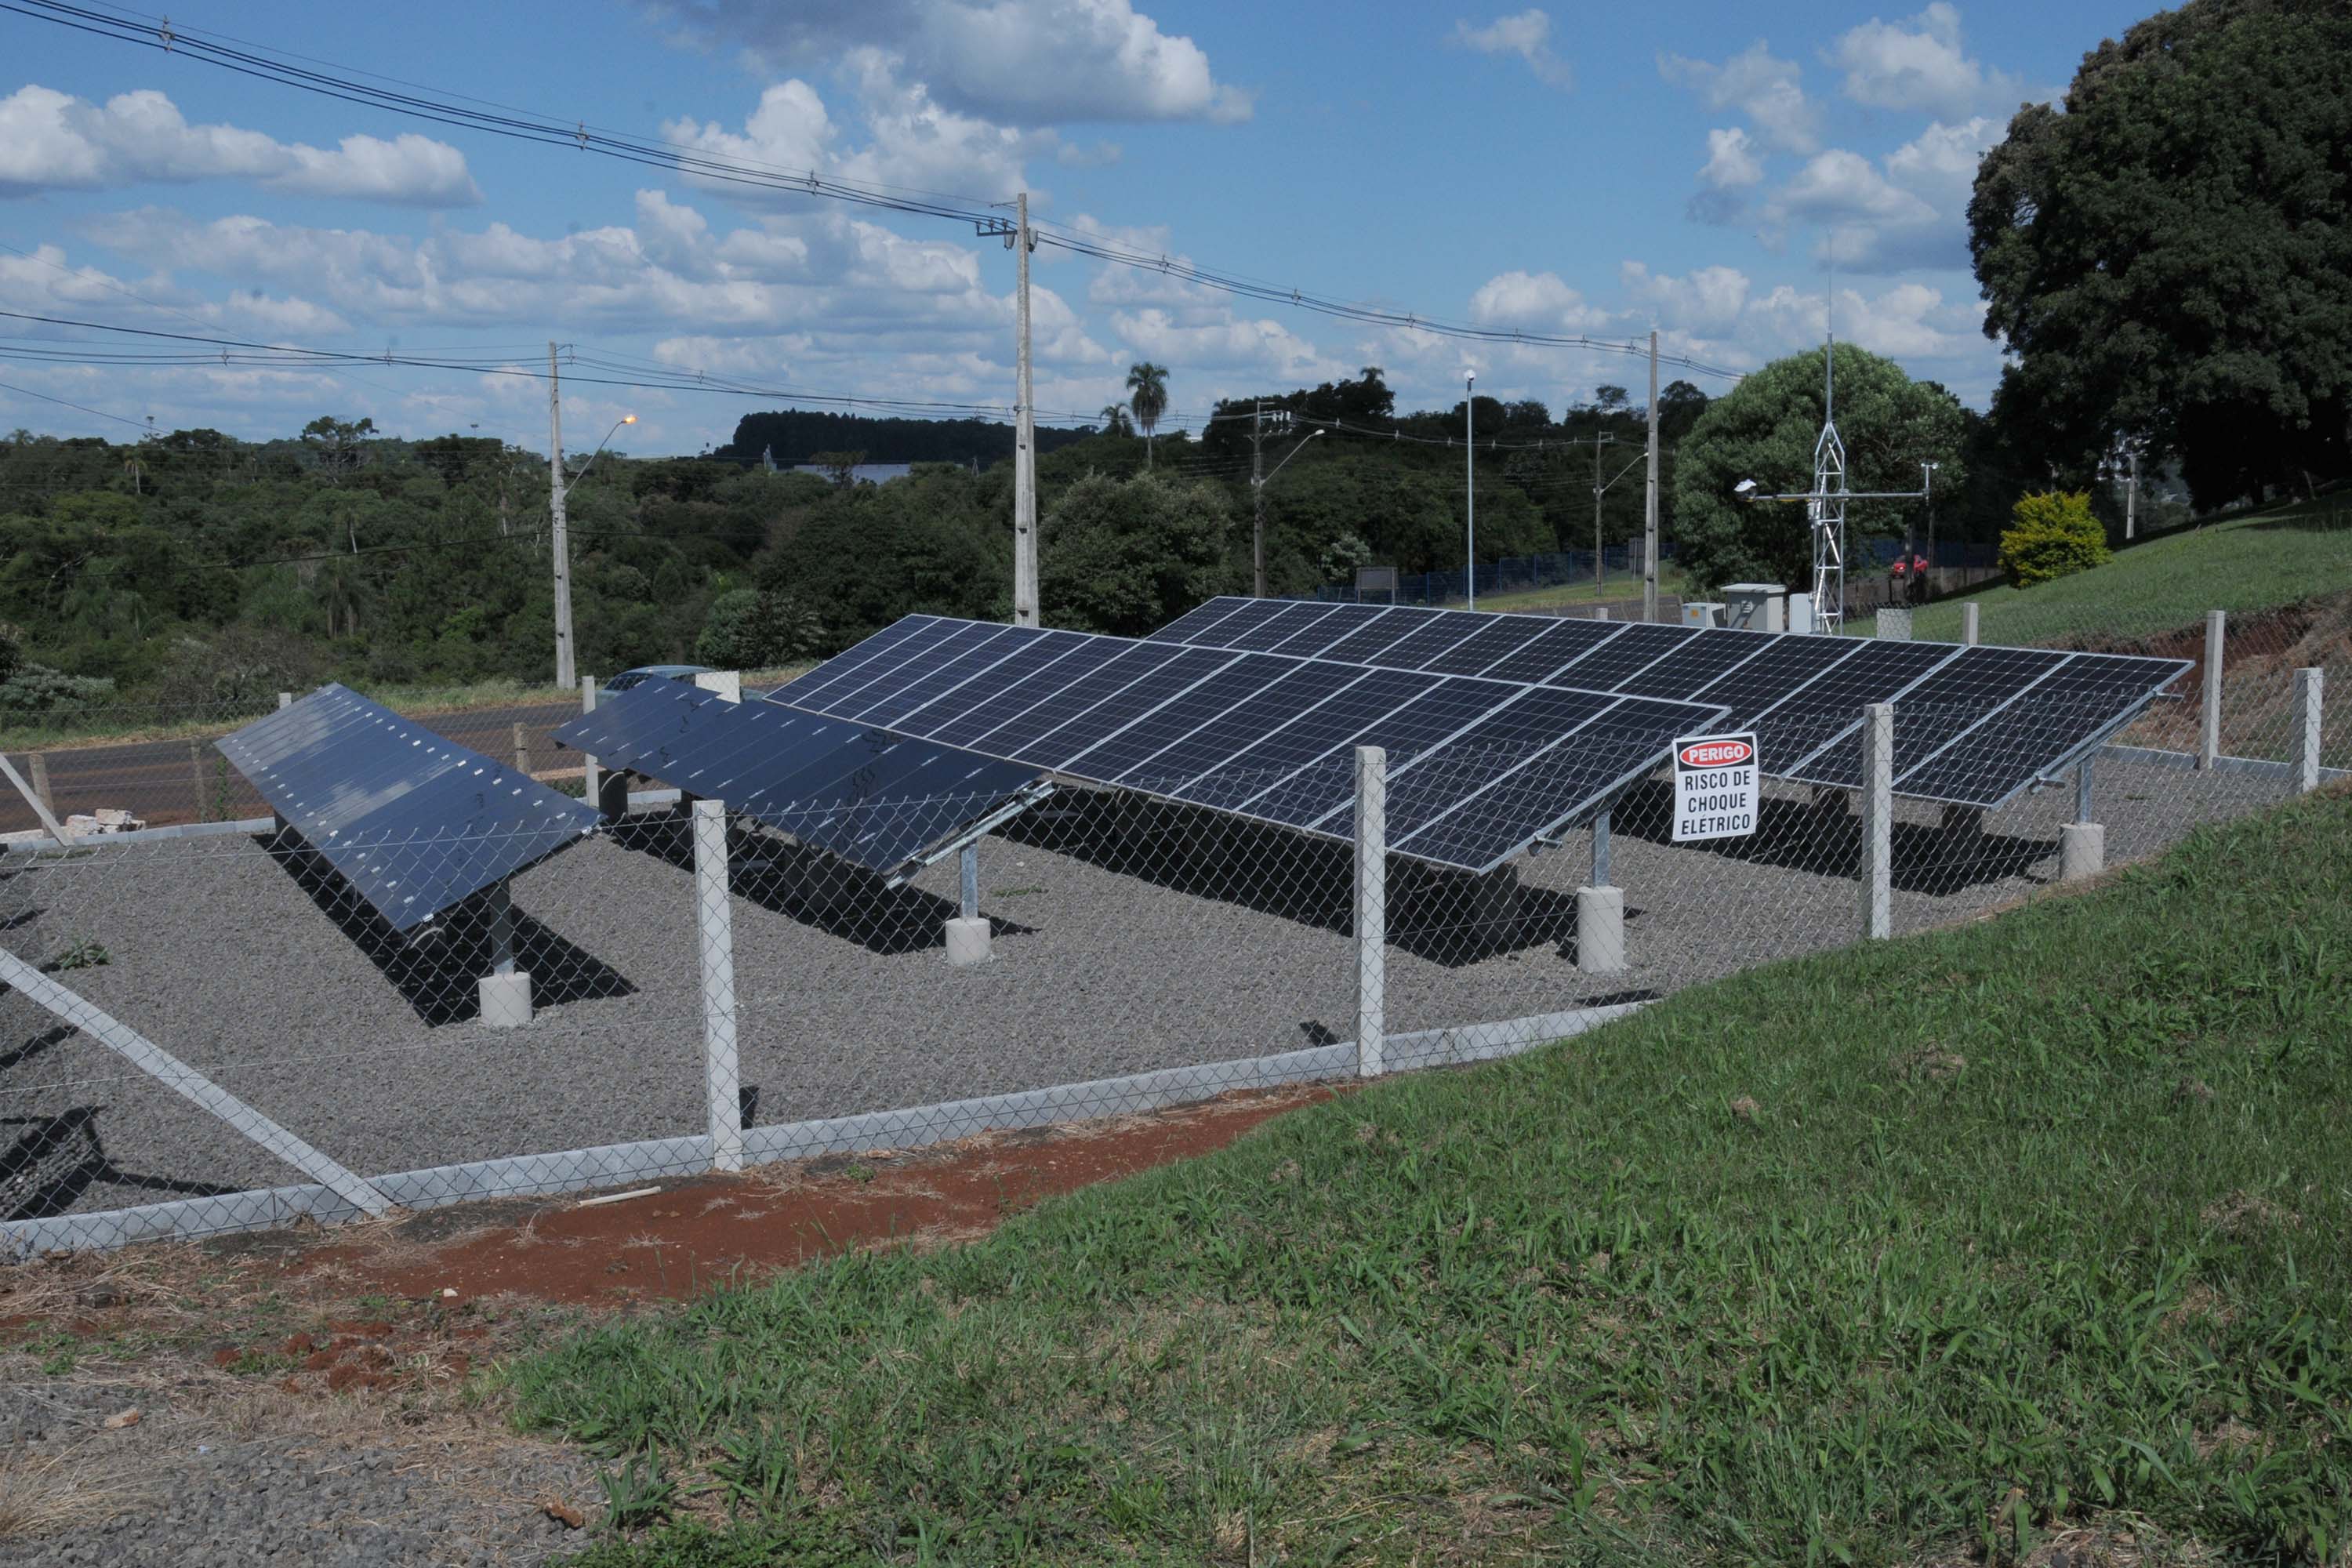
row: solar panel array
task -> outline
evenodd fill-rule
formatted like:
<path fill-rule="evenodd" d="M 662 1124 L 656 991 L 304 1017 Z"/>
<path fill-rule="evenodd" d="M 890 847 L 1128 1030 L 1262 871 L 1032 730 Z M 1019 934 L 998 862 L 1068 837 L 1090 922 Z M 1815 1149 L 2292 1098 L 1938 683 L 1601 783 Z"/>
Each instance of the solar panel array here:
<path fill-rule="evenodd" d="M 771 701 L 1045 770 L 1339 838 L 1352 834 L 1353 749 L 1376 744 L 1388 752 L 1388 844 L 1394 852 L 1469 870 L 1488 870 L 1547 833 L 1591 816 L 1622 786 L 1657 766 L 1675 735 L 1706 730 L 1722 717 L 1722 707 L 1625 694 L 1537 688 L 1496 670 L 1483 677 L 1381 668 L 1252 643 L 1215 648 L 918 616 L 903 619 L 777 691 Z"/>
<path fill-rule="evenodd" d="M 466 749 L 338 685 L 331 684 L 215 742 L 268 804 L 397 931 L 408 931 L 484 889 L 497 884 L 596 829 L 596 811 L 506 766 Z"/>
<path fill-rule="evenodd" d="M 2185 660 L 2059 650 L 1804 636 L 1507 614 L 1223 597 L 1210 601 L 1145 639 L 1191 649 L 1255 648 L 1400 670 L 1522 681 L 1724 706 L 1732 729 L 1756 729 L 1764 771 L 1800 782 L 1852 786 L 1860 783 L 1859 713 L 1869 703 L 1895 704 L 1895 791 L 1909 796 L 1994 808 L 2099 744 L 2191 666 Z"/>
<path fill-rule="evenodd" d="M 680 682 L 654 679 L 602 700 L 597 709 L 556 729 L 555 738 L 609 766 L 638 773 L 751 816 L 817 847 L 887 876 L 931 858 L 940 844 L 950 845 L 1045 792 L 1037 770 L 776 703 L 734 702 Z"/>

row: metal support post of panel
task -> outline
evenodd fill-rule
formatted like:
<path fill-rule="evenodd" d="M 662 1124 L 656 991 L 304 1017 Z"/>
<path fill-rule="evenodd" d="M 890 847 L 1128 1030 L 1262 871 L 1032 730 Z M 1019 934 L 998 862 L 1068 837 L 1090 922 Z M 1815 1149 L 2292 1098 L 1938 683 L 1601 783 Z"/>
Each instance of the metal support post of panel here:
<path fill-rule="evenodd" d="M 1577 967 L 1589 973 L 1616 973 L 1625 967 L 1622 889 L 1613 885 L 1612 864 L 1612 814 L 1604 810 L 1594 818 L 1591 831 L 1591 883 L 1576 890 Z"/>
<path fill-rule="evenodd" d="M 1962 632 L 1961 640 L 1964 646 L 1976 646 L 1979 643 L 1980 606 L 1973 603 L 1962 605 Z"/>
<path fill-rule="evenodd" d="M 959 853 L 959 916 L 945 922 L 945 945 L 948 961 L 953 967 L 964 967 L 986 962 L 992 957 L 992 924 L 979 914 L 978 848 L 975 843 L 964 845 Z"/>
<path fill-rule="evenodd" d="M 2210 770 L 2221 752 L 2221 714 L 2222 693 L 2222 677 L 2226 636 L 2226 612 L 2217 609 L 2208 614 L 2202 687 L 2201 721 L 2198 767 L 2201 770 Z"/>
<path fill-rule="evenodd" d="M 1359 1077 L 1370 1079 L 1382 1074 L 1385 1056 L 1385 752 L 1381 747 L 1356 748 L 1354 931 L 1356 943 L 1357 1010 L 1356 1037 Z"/>
<path fill-rule="evenodd" d="M 2294 675 L 2294 731 L 2297 745 L 2296 766 L 2296 793 L 2310 793 L 2317 788 L 2321 778 L 2323 729 L 2324 670 L 2315 666 L 2297 669 Z"/>
<path fill-rule="evenodd" d="M 129 1061 L 170 1089 L 215 1116 L 235 1131 L 372 1216 L 382 1216 L 394 1205 L 377 1188 L 130 1028 L 5 951 L 0 949 L 0 981 Z"/>
<path fill-rule="evenodd" d="M 1891 882 L 1893 794 L 1894 706 L 1883 703 L 1867 706 L 1861 733 L 1863 751 L 1863 836 L 1860 879 L 1864 934 L 1872 940 L 1891 935 Z"/>
<path fill-rule="evenodd" d="M 708 1112 L 713 1170 L 734 1171 L 743 1168 L 742 1112 L 737 1039 L 737 1014 L 733 963 L 727 816 L 721 802 L 700 800 L 691 807 L 704 1023 Z"/>
<path fill-rule="evenodd" d="M 593 805 L 600 805 L 600 767 L 595 756 L 583 754 L 583 800 Z M 591 713 L 595 710 L 598 687 L 594 677 L 583 674 L 580 680 L 583 714 Z"/>
<path fill-rule="evenodd" d="M 485 893 L 490 973 L 478 980 L 479 1023 L 486 1027 L 507 1028 L 528 1026 L 534 1017 L 532 977 L 517 967 L 514 917 L 509 883 L 503 881 Z"/>

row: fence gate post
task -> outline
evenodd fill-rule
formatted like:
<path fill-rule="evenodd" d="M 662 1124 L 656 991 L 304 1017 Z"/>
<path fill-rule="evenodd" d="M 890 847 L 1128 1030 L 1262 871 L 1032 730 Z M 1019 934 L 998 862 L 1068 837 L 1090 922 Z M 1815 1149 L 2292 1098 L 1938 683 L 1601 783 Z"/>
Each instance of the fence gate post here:
<path fill-rule="evenodd" d="M 1863 751 L 1863 839 L 1860 875 L 1864 935 L 1874 940 L 1891 935 L 1891 835 L 1893 803 L 1894 706 L 1885 702 L 1866 706 L 1861 733 Z"/>
<path fill-rule="evenodd" d="M 1360 1078 L 1378 1077 L 1384 1069 L 1385 836 L 1385 752 L 1381 747 L 1356 748 L 1354 927 L 1356 948 L 1357 1005 L 1356 1038 Z"/>
<path fill-rule="evenodd" d="M 2324 668 L 2313 666 L 2294 671 L 2295 734 L 2298 744 L 2297 752 L 2296 793 L 2310 793 L 2317 788 L 2321 778 Z"/>
<path fill-rule="evenodd" d="M 2208 612 L 2202 690 L 2202 721 L 2197 767 L 2210 771 L 2221 752 L 2221 715 L 2226 619 L 2225 611 L 2218 609 Z"/>
<path fill-rule="evenodd" d="M 600 805 L 600 766 L 594 755 L 583 753 L 583 799 L 591 807 Z M 581 678 L 581 710 L 584 715 L 595 711 L 597 694 L 595 677 L 583 674 Z"/>
<path fill-rule="evenodd" d="M 737 1037 L 737 1016 L 733 963 L 727 816 L 722 802 L 698 799 L 692 805 L 696 910 L 698 927 L 709 1126 L 714 1170 L 733 1171 L 742 1169 L 742 1110 Z"/>

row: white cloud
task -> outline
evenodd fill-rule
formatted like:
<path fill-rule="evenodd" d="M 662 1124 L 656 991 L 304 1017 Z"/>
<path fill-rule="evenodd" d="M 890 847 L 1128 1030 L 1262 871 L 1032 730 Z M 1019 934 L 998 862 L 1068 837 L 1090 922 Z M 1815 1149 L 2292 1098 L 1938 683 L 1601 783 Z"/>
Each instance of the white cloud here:
<path fill-rule="evenodd" d="M 1517 268 L 1491 278 L 1473 294 L 1470 304 L 1470 319 L 1478 325 L 1550 333 L 1577 333 L 1607 327 L 1612 320 L 1611 313 L 1591 304 L 1551 270 L 1532 274 Z"/>
<path fill-rule="evenodd" d="M 1572 85 L 1572 69 L 1550 47 L 1551 21 L 1547 13 L 1537 7 L 1520 13 L 1498 17 L 1485 26 L 1474 27 L 1466 19 L 1457 20 L 1452 40 L 1455 45 L 1490 55 L 1515 55 L 1523 60 L 1541 83 L 1564 89 Z"/>
<path fill-rule="evenodd" d="M 1843 35 L 1828 58 L 1844 71 L 1843 90 L 1853 100 L 1872 107 L 1921 111 L 1942 119 L 1961 120 L 1980 108 L 2014 108 L 2025 92 L 2021 78 L 1988 68 L 1963 51 L 1958 11 L 1945 0 L 1936 0 L 1906 23 L 1889 23 L 1874 17 Z"/>
<path fill-rule="evenodd" d="M 1947 206 L 1963 206 L 1972 190 L 1976 173 L 1984 153 L 2005 136 L 2005 123 L 1979 115 L 1958 124 L 1932 123 L 1924 132 L 1886 157 L 1885 165 L 1889 177 L 1906 187 Z"/>
<path fill-rule="evenodd" d="M 1801 84 L 1801 68 L 1795 61 L 1775 58 L 1760 40 L 1718 65 L 1672 54 L 1660 55 L 1658 64 L 1664 79 L 1690 88 L 1712 111 L 1737 108 L 1757 126 L 1770 147 L 1806 153 L 1819 146 L 1820 110 L 1806 96 Z"/>
<path fill-rule="evenodd" d="M 352 198 L 407 205 L 446 207 L 477 204 L 482 199 L 458 149 L 419 134 L 404 133 L 389 142 L 364 135 L 346 136 L 336 150 L 278 142 L 265 134 L 223 124 L 192 126 L 165 94 L 149 89 L 119 95 L 103 105 L 30 84 L 0 101 L 0 195 L 25 195 L 50 190 L 112 188 L 143 182 L 184 183 L 211 178 L 245 178 L 272 191 L 299 195 Z"/>
<path fill-rule="evenodd" d="M 1748 301 L 1751 285 L 1746 274 L 1732 267 L 1717 265 L 1697 268 L 1683 279 L 1651 271 L 1643 262 L 1629 260 L 1621 265 L 1621 283 L 1630 297 L 1651 306 L 1662 325 L 1701 333 L 1722 333 L 1735 329 Z"/>
<path fill-rule="evenodd" d="M 900 71 L 951 111 L 1003 123 L 1036 127 L 1076 121 L 1240 121 L 1251 116 L 1251 94 L 1215 79 L 1205 53 L 1187 37 L 1168 35 L 1127 0 L 803 0 L 783 6 L 760 0 L 659 0 L 654 10 L 674 23 L 683 38 L 704 47 L 735 48 L 772 73 L 816 69 L 862 47 L 886 51 Z"/>
<path fill-rule="evenodd" d="M 1912 268 L 1955 268 L 1966 266 L 1965 216 L 1977 167 L 1984 153 L 2003 132 L 2000 122 L 1979 115 L 1958 125 L 1937 121 L 1875 165 L 1857 153 L 1839 148 L 1819 153 L 1765 203 L 1764 218 L 1776 232 L 1793 223 L 1810 224 L 1820 232 L 1813 253 L 1856 270 L 1895 271 Z"/>
<path fill-rule="evenodd" d="M 1694 220 L 1713 225 L 1727 225 L 1740 221 L 1748 209 L 1748 190 L 1761 183 L 1766 174 L 1754 141 L 1743 128 L 1710 129 L 1707 138 L 1710 156 L 1698 172 L 1702 188 L 1691 196 L 1686 210 Z"/>

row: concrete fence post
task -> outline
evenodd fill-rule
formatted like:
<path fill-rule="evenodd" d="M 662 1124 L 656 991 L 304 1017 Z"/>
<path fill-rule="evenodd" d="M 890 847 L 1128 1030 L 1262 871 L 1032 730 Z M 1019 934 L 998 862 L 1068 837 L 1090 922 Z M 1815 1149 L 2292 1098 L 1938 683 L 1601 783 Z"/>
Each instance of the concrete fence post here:
<path fill-rule="evenodd" d="M 1357 990 L 1356 1039 L 1360 1078 L 1379 1077 L 1384 1069 L 1385 894 L 1385 752 L 1381 747 L 1356 748 L 1354 928 Z"/>
<path fill-rule="evenodd" d="M 1962 643 L 1966 646 L 1977 646 L 1980 639 L 1980 606 L 1973 602 L 1962 606 Z"/>
<path fill-rule="evenodd" d="M 1592 618 L 1602 621 L 1612 619 L 1609 606 L 1601 604 L 1594 608 Z"/>
<path fill-rule="evenodd" d="M 291 707 L 294 700 L 291 691 L 279 691 L 278 695 L 278 709 L 282 710 Z"/>
<path fill-rule="evenodd" d="M 2324 668 L 2310 666 L 2294 671 L 2294 732 L 2297 742 L 2296 793 L 2310 793 L 2318 787 L 2321 776 L 2324 688 Z"/>
<path fill-rule="evenodd" d="M 1867 939 L 1885 938 L 1891 934 L 1891 889 L 1894 731 L 1894 705 L 1881 702 L 1866 706 L 1861 731 L 1862 761 L 1863 838 L 1860 876 L 1864 934 Z"/>
<path fill-rule="evenodd" d="M 516 771 L 526 778 L 530 777 L 530 768 L 529 744 L 525 725 L 519 721 L 512 725 L 512 741 Z"/>
<path fill-rule="evenodd" d="M 592 805 L 600 805 L 601 787 L 601 769 L 594 755 L 583 753 L 583 800 Z M 595 677 L 583 674 L 581 678 L 581 693 L 582 713 L 586 714 L 595 711 L 598 689 Z"/>
<path fill-rule="evenodd" d="M 29 754 L 30 787 L 41 805 L 53 818 L 56 815 L 56 805 L 45 753 L 36 752 Z"/>
<path fill-rule="evenodd" d="M 204 763 L 201 742 L 192 738 L 189 743 L 189 755 L 195 822 L 202 823 L 208 820 L 206 811 Z"/>
<path fill-rule="evenodd" d="M 2200 738 L 2197 766 L 2201 770 L 2211 770 L 2221 753 L 2221 716 L 2226 627 L 2226 612 L 2217 609 L 2208 612 L 2202 689 L 2202 707 Z"/>
<path fill-rule="evenodd" d="M 698 925 L 708 1113 L 714 1171 L 737 1171 L 743 1166 L 742 1110 L 737 1037 L 737 1011 L 733 963 L 727 816 L 722 802 L 698 799 L 692 805 L 696 911 Z"/>

